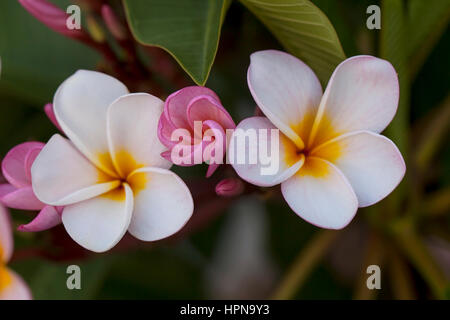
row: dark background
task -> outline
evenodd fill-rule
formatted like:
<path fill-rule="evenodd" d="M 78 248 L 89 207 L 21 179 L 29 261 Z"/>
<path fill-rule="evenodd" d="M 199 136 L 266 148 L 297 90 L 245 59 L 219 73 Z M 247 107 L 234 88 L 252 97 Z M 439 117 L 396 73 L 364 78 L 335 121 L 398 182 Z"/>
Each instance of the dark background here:
<path fill-rule="evenodd" d="M 16 251 L 11 265 L 29 284 L 36 299 L 127 299 L 270 298 L 298 255 L 314 246 L 314 238 L 322 231 L 305 222 L 292 212 L 274 187 L 273 196 L 251 195 L 229 200 L 209 195 L 203 200 L 200 214 L 208 217 L 191 230 L 167 240 L 149 244 L 137 242 L 127 237 L 111 252 L 103 254 L 90 254 L 79 248 L 60 227 L 45 232 L 33 234 L 15 232 Z M 410 78 L 410 91 L 401 93 L 408 96 L 407 149 L 403 151 L 407 164 L 407 176 L 401 187 L 401 195 L 394 192 L 395 201 L 387 199 L 373 207 L 359 211 L 355 220 L 330 243 L 322 258 L 308 268 L 292 299 L 406 298 L 436 298 L 425 266 L 409 248 L 395 234 L 406 232 L 407 244 L 418 240 L 428 254 L 423 259 L 432 259 L 448 280 L 450 269 L 449 197 L 450 159 L 448 134 L 450 67 L 449 31 L 447 27 L 437 41 L 416 74 Z M 58 85 L 78 69 L 105 69 L 100 55 L 84 45 L 55 33 L 32 17 L 14 0 L 0 1 L 0 56 L 2 60 L 2 72 L 0 80 L 0 157 L 17 144 L 28 140 L 47 141 L 56 130 L 43 113 L 43 104 L 50 102 Z M 261 49 L 282 48 L 257 19 L 239 3 L 232 2 L 223 28 L 217 56 L 206 86 L 216 91 L 236 122 L 253 114 L 255 105 L 247 88 L 246 75 L 250 53 Z M 335 27 L 347 56 L 366 54 L 380 56 L 379 47 L 380 31 L 366 29 L 366 7 L 378 1 L 321 0 L 313 2 L 325 12 Z M 368 292 L 364 289 L 366 277 L 365 268 L 370 264 L 380 264 L 382 272 L 382 290 Z M 174 169 L 195 189 L 201 185 L 206 166 Z M 82 272 L 82 290 L 69 291 L 66 287 L 66 267 L 71 264 L 80 265 Z M 413 162 L 421 144 L 428 139 L 440 142 L 422 168 Z M 11 210 L 15 226 L 30 220 L 34 213 Z M 410 239 L 402 224 L 409 214 L 420 217 L 413 220 L 414 236 Z M 181 88 L 163 83 L 162 97 Z M 432 135 L 438 119 L 445 122 L 439 136 Z M 143 62 L 150 65 L 152 60 L 143 54 Z M 66 1 L 53 1 L 64 9 Z M 389 209 L 396 200 L 400 203 L 393 210 Z M 187 77 L 183 80 L 188 84 L 194 84 Z M 114 2 L 115 8 L 120 8 L 120 3 Z"/>

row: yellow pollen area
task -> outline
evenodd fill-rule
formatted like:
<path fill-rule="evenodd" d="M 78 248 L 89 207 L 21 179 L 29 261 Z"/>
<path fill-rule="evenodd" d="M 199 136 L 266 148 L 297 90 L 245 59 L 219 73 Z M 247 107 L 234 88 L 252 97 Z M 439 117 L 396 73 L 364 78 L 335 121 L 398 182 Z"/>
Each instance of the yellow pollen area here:
<path fill-rule="evenodd" d="M 146 186 L 148 182 L 148 176 L 145 172 L 141 172 L 132 175 L 128 177 L 127 181 L 133 191 L 134 195 L 136 195 L 141 191 L 146 188 Z"/>
<path fill-rule="evenodd" d="M 293 166 L 296 163 L 304 156 L 302 150 L 301 152 L 293 142 L 283 135 L 281 135 L 280 140 L 280 142 L 283 146 L 285 151 L 284 156 L 284 163 L 289 167 Z"/>
<path fill-rule="evenodd" d="M 10 273 L 4 264 L 0 262 L 0 292 L 2 291 L 12 283 L 12 277 Z"/>
<path fill-rule="evenodd" d="M 121 202 L 126 200 L 126 195 L 124 187 L 122 183 L 120 186 L 100 196 L 103 198 L 104 198 L 115 201 Z"/>
<path fill-rule="evenodd" d="M 286 137 L 282 135 L 281 139 L 285 152 L 284 160 L 287 166 L 291 166 L 298 162 L 304 156 L 306 161 L 296 174 L 300 176 L 312 176 L 318 178 L 327 176 L 329 172 L 329 168 L 327 164 L 317 159 L 318 158 L 326 160 L 332 163 L 340 157 L 345 147 L 338 141 L 327 142 L 340 134 L 332 126 L 330 119 L 326 113 L 324 113 L 316 132 L 312 132 L 315 113 L 312 112 L 305 115 L 302 121 L 296 125 L 290 127 L 306 142 L 310 142 L 302 149 L 300 149 Z M 311 133 L 313 139 L 309 141 Z"/>
<path fill-rule="evenodd" d="M 332 142 L 328 142 L 313 150 L 312 149 L 311 156 L 312 156 L 324 159 L 333 163 L 336 160 L 341 156 L 343 152 L 343 148 L 342 144 L 339 143 L 339 141 L 334 141 Z"/>
<path fill-rule="evenodd" d="M 302 177 L 305 176 L 311 176 L 315 178 L 325 178 L 329 173 L 329 166 L 324 162 L 314 158 L 315 157 L 307 157 L 304 164 L 301 168 L 297 173 L 297 175 Z"/>
<path fill-rule="evenodd" d="M 114 181 L 118 179 L 109 175 L 103 171 L 101 170 L 97 170 L 97 183 L 104 183 Z"/>
<path fill-rule="evenodd" d="M 98 153 L 97 156 L 98 158 L 100 163 L 105 167 L 110 170 L 115 171 L 114 168 L 114 166 L 109 152 L 107 151 L 108 152 Z"/>
<path fill-rule="evenodd" d="M 148 181 L 148 176 L 144 173 L 140 173 L 129 175 L 135 170 L 144 167 L 144 165 L 137 162 L 131 154 L 123 149 L 114 154 L 114 161 L 116 170 L 115 171 L 121 182 L 120 186 L 100 196 L 101 197 L 120 202 L 126 200 L 126 192 L 123 183 L 128 183 L 133 191 L 134 195 L 136 195 L 145 188 Z M 117 178 L 110 176 L 99 169 L 98 176 L 98 182 L 101 183 L 117 181 Z M 98 156 L 102 159 L 112 158 L 107 153 L 107 155 L 102 154 Z"/>
<path fill-rule="evenodd" d="M 315 133 L 311 132 L 314 136 L 312 141 L 309 141 L 308 146 L 309 149 L 312 150 L 316 147 L 337 136 L 340 134 L 333 126 L 329 117 L 325 111 L 320 121 L 319 126 L 315 129 Z"/>
<path fill-rule="evenodd" d="M 307 144 L 309 138 L 310 132 L 312 128 L 316 114 L 313 110 L 308 110 L 305 114 L 300 122 L 292 124 L 290 126 L 293 131 L 298 134 L 305 144 Z"/>
<path fill-rule="evenodd" d="M 132 155 L 128 152 L 124 150 L 120 150 L 115 153 L 114 157 L 115 163 L 119 169 L 120 170 L 120 174 L 119 174 L 122 178 L 126 178 L 132 172 L 137 169 L 144 167 L 144 165 L 137 162 Z"/>

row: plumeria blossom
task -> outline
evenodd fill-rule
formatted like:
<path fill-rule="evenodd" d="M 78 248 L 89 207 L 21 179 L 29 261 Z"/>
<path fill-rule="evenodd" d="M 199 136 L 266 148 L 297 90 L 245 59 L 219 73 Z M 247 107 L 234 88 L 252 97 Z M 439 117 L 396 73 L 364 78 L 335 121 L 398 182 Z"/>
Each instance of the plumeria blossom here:
<path fill-rule="evenodd" d="M 12 228 L 8 211 L 4 206 L 0 205 L 0 300 L 31 300 L 31 293 L 28 287 L 21 277 L 13 271 L 9 269 L 6 265 L 11 258 L 13 251 L 13 241 Z"/>
<path fill-rule="evenodd" d="M 171 163 L 159 155 L 166 150 L 157 138 L 158 121 L 163 109 L 163 101 L 149 94 L 143 93 L 129 93 L 125 85 L 116 79 L 99 72 L 80 70 L 61 84 L 54 97 L 53 106 L 56 120 L 69 140 L 56 133 L 46 144 L 32 165 L 31 172 L 33 190 L 40 201 L 52 206 L 64 206 L 62 217 L 63 224 L 70 236 L 84 248 L 97 252 L 104 252 L 113 247 L 123 236 L 127 230 L 136 238 L 146 241 L 158 240 L 174 234 L 188 221 L 193 211 L 193 200 L 189 190 L 182 180 L 170 170 Z"/>
<path fill-rule="evenodd" d="M 211 90 L 205 87 L 195 86 L 186 87 L 170 95 L 165 101 L 164 110 L 158 125 L 158 136 L 160 140 L 169 150 L 161 155 L 176 164 L 188 166 L 199 164 L 194 160 L 198 157 L 200 161 L 209 162 L 207 177 L 211 176 L 218 167 L 224 156 L 226 148 L 226 129 L 234 129 L 236 125 L 230 115 L 222 105 L 217 95 Z M 172 150 L 178 157 L 178 152 L 174 151 L 180 142 L 186 144 L 187 148 L 183 148 L 188 153 L 182 156 L 188 161 L 177 161 L 173 159 Z M 224 152 L 218 161 L 215 161 L 211 155 L 216 156 L 214 152 L 221 150 Z M 177 130 L 181 132 L 182 140 L 174 139 L 173 134 Z M 195 130 L 196 123 L 200 124 L 199 130 Z"/>
<path fill-rule="evenodd" d="M 9 183 L 5 184 L 0 184 L 0 203 L 8 207 L 16 209 L 25 210 L 39 211 L 38 215 L 28 224 L 19 226 L 19 231 L 24 231 L 35 232 L 49 229 L 61 223 L 61 217 L 62 207 L 55 207 L 41 202 L 35 195 L 32 188 L 31 177 L 31 167 L 37 156 L 44 146 L 42 142 L 26 142 L 12 148 L 7 154 L 2 162 L 2 171 L 3 175 Z"/>
<path fill-rule="evenodd" d="M 280 129 L 280 165 L 276 175 L 260 175 L 261 164 L 233 164 L 240 178 L 259 186 L 273 186 L 281 183 L 281 193 L 293 211 L 308 222 L 323 228 L 338 229 L 345 227 L 353 218 L 358 208 L 372 205 L 387 196 L 403 178 L 405 171 L 405 163 L 399 151 L 392 141 L 380 134 L 392 120 L 396 112 L 399 96 L 399 88 L 397 75 L 390 62 L 370 56 L 356 56 L 343 61 L 335 70 L 324 93 L 319 81 L 312 70 L 300 60 L 288 54 L 273 50 L 252 53 L 248 73 L 248 83 L 252 96 L 266 117 L 254 117 L 243 120 L 237 127 L 244 129 Z"/>

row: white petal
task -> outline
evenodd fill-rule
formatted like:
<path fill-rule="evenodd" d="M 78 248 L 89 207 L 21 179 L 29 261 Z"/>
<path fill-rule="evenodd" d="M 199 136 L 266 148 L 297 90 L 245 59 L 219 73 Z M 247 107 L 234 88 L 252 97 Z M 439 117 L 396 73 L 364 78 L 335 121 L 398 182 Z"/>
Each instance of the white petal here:
<path fill-rule="evenodd" d="M 344 133 L 360 130 L 366 130 L 378 133 L 384 130 L 391 121 L 396 113 L 399 97 L 399 85 L 396 71 L 389 62 L 375 57 L 367 56 L 355 56 L 344 61 L 336 68 L 329 82 L 320 105 L 317 117 L 314 124 L 313 133 L 316 137 L 314 142 L 316 146 L 332 138 Z"/>
<path fill-rule="evenodd" d="M 104 252 L 115 246 L 122 238 L 128 228 L 133 210 L 133 196 L 132 191 L 128 184 L 124 183 L 123 186 L 109 192 L 98 197 L 81 202 L 65 207 L 62 216 L 62 220 L 65 227 L 72 239 L 85 248 L 95 252 Z"/>
<path fill-rule="evenodd" d="M 105 74 L 93 71 L 79 70 L 60 85 L 54 97 L 54 107 L 55 115 L 64 132 L 79 150 L 95 164 L 100 167 L 111 175 L 115 174 L 109 155 L 106 132 L 106 115 L 108 106 L 116 99 L 121 96 L 128 93 L 128 89 L 121 82 L 114 78 Z"/>
<path fill-rule="evenodd" d="M 135 202 L 133 216 L 130 224 L 129 231 L 134 237 L 144 241 L 153 241 L 168 237 L 181 229 L 190 218 L 193 212 L 193 200 L 190 191 L 183 181 L 175 174 L 169 170 L 157 168 L 141 168 L 130 174 L 128 181 L 134 193 Z"/>
<path fill-rule="evenodd" d="M 119 174 L 124 178 L 135 169 L 148 166 L 168 168 L 172 165 L 170 162 L 160 156 L 161 152 L 165 151 L 166 149 L 159 140 L 157 134 L 158 121 L 163 110 L 164 103 L 158 98 L 146 93 L 135 93 L 120 97 L 112 103 L 108 110 L 108 138 L 112 160 Z"/>
<path fill-rule="evenodd" d="M 56 133 L 49 141 L 38 155 L 31 168 L 32 182 L 33 190 L 39 200 L 47 204 L 58 206 L 65 205 L 88 199 L 97 196 L 115 188 L 120 185 L 120 181 L 112 179 L 98 169 L 76 149 L 70 141 L 62 137 Z"/>
<path fill-rule="evenodd" d="M 13 246 L 14 246 L 13 242 L 12 227 L 8 210 L 4 206 L 0 204 L 0 267 L 3 263 L 7 263 L 10 259 L 12 255 L 13 251 Z"/>
<path fill-rule="evenodd" d="M 32 296 L 29 288 L 22 278 L 18 274 L 11 270 L 7 268 L 0 266 L 0 300 L 31 300 Z"/>
<path fill-rule="evenodd" d="M 351 184 L 358 198 L 359 206 L 363 207 L 371 205 L 379 201 L 392 192 L 402 179 L 406 169 L 404 161 L 400 152 L 393 142 L 387 138 L 378 134 L 366 131 L 359 131 L 340 136 L 320 146 L 311 152 L 312 155 L 325 159 L 334 163 L 344 174 Z"/>
<path fill-rule="evenodd" d="M 299 170 L 297 174 L 281 184 L 282 193 L 285 199 L 293 211 L 301 217 L 310 223 L 323 228 L 332 229 L 340 229 L 346 226 L 352 219 L 356 213 L 358 206 L 358 202 L 355 194 L 350 184 L 343 174 L 332 164 L 324 160 L 312 157 L 308 157 L 303 167 Z"/>
<path fill-rule="evenodd" d="M 306 143 L 314 118 L 322 97 L 322 89 L 319 81 L 313 71 L 305 64 L 294 56 L 280 51 L 272 50 L 254 52 L 251 56 L 251 62 L 247 75 L 249 87 L 253 97 L 261 110 L 271 121 L 276 126 L 300 148 Z"/>
<path fill-rule="evenodd" d="M 232 136 L 227 155 L 229 161 L 240 177 L 250 183 L 260 186 L 274 186 L 284 181 L 297 172 L 304 162 L 304 156 L 297 153 L 297 149 L 294 143 L 281 132 L 265 117 L 253 117 L 245 119 L 239 123 Z M 279 139 L 274 139 L 278 144 L 278 150 L 274 145 L 274 152 L 271 152 L 273 133 L 271 130 L 278 130 Z M 260 151 L 262 155 L 270 155 L 265 161 L 260 155 Z M 267 129 L 266 134 L 259 129 Z M 245 144 L 238 141 L 245 141 L 246 140 Z M 249 137 L 253 137 L 252 142 Z M 263 145 L 267 145 L 266 149 Z"/>

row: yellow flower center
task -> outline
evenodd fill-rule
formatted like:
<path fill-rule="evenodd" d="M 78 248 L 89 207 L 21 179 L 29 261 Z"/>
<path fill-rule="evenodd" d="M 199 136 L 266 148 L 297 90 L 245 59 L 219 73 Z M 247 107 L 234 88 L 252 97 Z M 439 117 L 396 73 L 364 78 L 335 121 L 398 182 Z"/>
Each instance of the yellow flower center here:
<path fill-rule="evenodd" d="M 283 141 L 286 152 L 285 162 L 289 167 L 298 162 L 303 156 L 305 161 L 303 165 L 296 174 L 300 176 L 312 176 L 318 178 L 327 176 L 329 168 L 322 162 L 317 160 L 317 158 L 333 162 L 341 155 L 341 148 L 338 142 L 326 143 L 331 139 L 339 135 L 339 134 L 333 127 L 327 115 L 323 114 L 320 121 L 320 125 L 314 128 L 314 124 L 315 114 L 310 113 L 305 115 L 301 122 L 295 125 L 290 126 L 301 138 L 306 146 L 300 150 L 293 142 L 286 143 Z M 282 139 L 287 139 L 284 135 Z"/>
<path fill-rule="evenodd" d="M 1 245 L 0 246 L 0 292 L 10 285 L 12 281 L 12 280 L 11 276 L 6 267 L 1 259 L 3 259 L 4 253 L 4 251 Z"/>
<path fill-rule="evenodd" d="M 117 201 L 125 201 L 125 191 L 122 183 L 128 183 L 133 191 L 134 195 L 136 195 L 145 188 L 148 181 L 147 175 L 140 173 L 130 175 L 132 172 L 140 168 L 144 167 L 144 165 L 137 162 L 131 154 L 124 150 L 122 150 L 115 153 L 113 161 L 109 153 L 100 154 L 99 157 L 103 163 L 114 163 L 115 173 L 119 178 L 111 176 L 103 171 L 99 170 L 98 182 L 102 183 L 114 181 L 119 181 L 118 187 L 102 195 L 102 197 Z"/>

